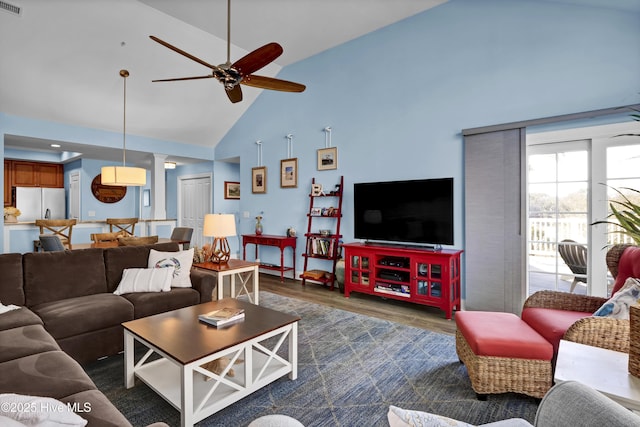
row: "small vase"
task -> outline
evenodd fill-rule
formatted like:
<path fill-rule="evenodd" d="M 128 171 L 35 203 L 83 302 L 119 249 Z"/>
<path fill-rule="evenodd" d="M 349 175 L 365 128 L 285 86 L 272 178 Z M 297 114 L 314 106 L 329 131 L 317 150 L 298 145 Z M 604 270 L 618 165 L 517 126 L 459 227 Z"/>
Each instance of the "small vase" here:
<path fill-rule="evenodd" d="M 257 220 L 255 227 L 255 234 L 257 235 L 261 235 L 263 231 L 263 227 L 261 221 L 259 220 Z"/>
<path fill-rule="evenodd" d="M 9 214 L 5 216 L 4 222 L 9 223 L 17 223 L 18 221 L 16 216 L 14 215 Z"/>

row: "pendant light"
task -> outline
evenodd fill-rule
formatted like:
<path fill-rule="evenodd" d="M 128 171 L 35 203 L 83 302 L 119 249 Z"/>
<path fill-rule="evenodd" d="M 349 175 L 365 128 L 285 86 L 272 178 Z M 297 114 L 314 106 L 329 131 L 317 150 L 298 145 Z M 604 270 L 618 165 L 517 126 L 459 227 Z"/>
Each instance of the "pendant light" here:
<path fill-rule="evenodd" d="M 144 186 L 146 183 L 146 169 L 126 166 L 126 79 L 129 75 L 129 71 L 122 69 L 124 70 L 120 70 L 120 76 L 123 77 L 124 98 L 123 121 L 123 166 L 104 166 L 101 170 L 101 182 L 103 185 L 124 186 Z"/>

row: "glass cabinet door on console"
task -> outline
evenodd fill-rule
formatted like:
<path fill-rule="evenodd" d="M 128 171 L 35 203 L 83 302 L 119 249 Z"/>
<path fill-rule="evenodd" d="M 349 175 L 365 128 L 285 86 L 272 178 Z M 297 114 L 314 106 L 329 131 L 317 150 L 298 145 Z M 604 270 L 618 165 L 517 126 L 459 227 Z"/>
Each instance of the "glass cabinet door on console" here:
<path fill-rule="evenodd" d="M 349 257 L 349 266 L 350 274 L 347 279 L 355 286 L 369 287 L 370 282 L 370 272 L 369 268 L 370 264 L 369 256 L 361 256 L 355 255 Z"/>
<path fill-rule="evenodd" d="M 417 259 L 417 261 L 414 265 L 416 270 L 413 275 L 416 279 L 416 298 L 420 299 L 424 298 L 433 300 L 443 298 L 446 290 L 443 286 L 443 266 L 440 261 L 431 260 Z"/>

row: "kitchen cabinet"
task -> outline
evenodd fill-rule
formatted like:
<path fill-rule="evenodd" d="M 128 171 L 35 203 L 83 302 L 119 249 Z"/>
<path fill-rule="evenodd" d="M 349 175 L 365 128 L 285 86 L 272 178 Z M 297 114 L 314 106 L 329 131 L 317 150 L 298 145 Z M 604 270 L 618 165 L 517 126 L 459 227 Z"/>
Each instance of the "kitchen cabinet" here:
<path fill-rule="evenodd" d="M 64 180 L 63 167 L 61 164 L 49 163 L 44 163 L 13 160 L 11 165 L 12 171 L 12 187 L 39 187 L 60 188 L 64 188 Z"/>

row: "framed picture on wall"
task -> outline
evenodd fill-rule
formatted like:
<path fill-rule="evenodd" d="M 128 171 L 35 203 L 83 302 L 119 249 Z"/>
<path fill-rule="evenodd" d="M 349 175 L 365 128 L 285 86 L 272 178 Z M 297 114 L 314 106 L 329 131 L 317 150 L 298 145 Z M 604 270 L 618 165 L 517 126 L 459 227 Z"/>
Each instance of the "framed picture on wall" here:
<path fill-rule="evenodd" d="M 282 159 L 281 162 L 281 171 L 280 175 L 281 179 L 281 188 L 293 188 L 297 187 L 298 175 L 298 158 Z"/>
<path fill-rule="evenodd" d="M 240 198 L 240 182 L 235 182 L 225 181 L 224 184 L 224 198 L 227 199 L 232 199 L 239 200 Z"/>
<path fill-rule="evenodd" d="M 326 170 L 337 169 L 338 165 L 338 158 L 337 147 L 329 147 L 331 148 L 317 149 L 317 170 Z"/>
<path fill-rule="evenodd" d="M 252 193 L 260 194 L 261 193 L 266 193 L 267 168 L 263 166 L 259 166 L 261 167 L 256 167 L 252 168 Z"/>

